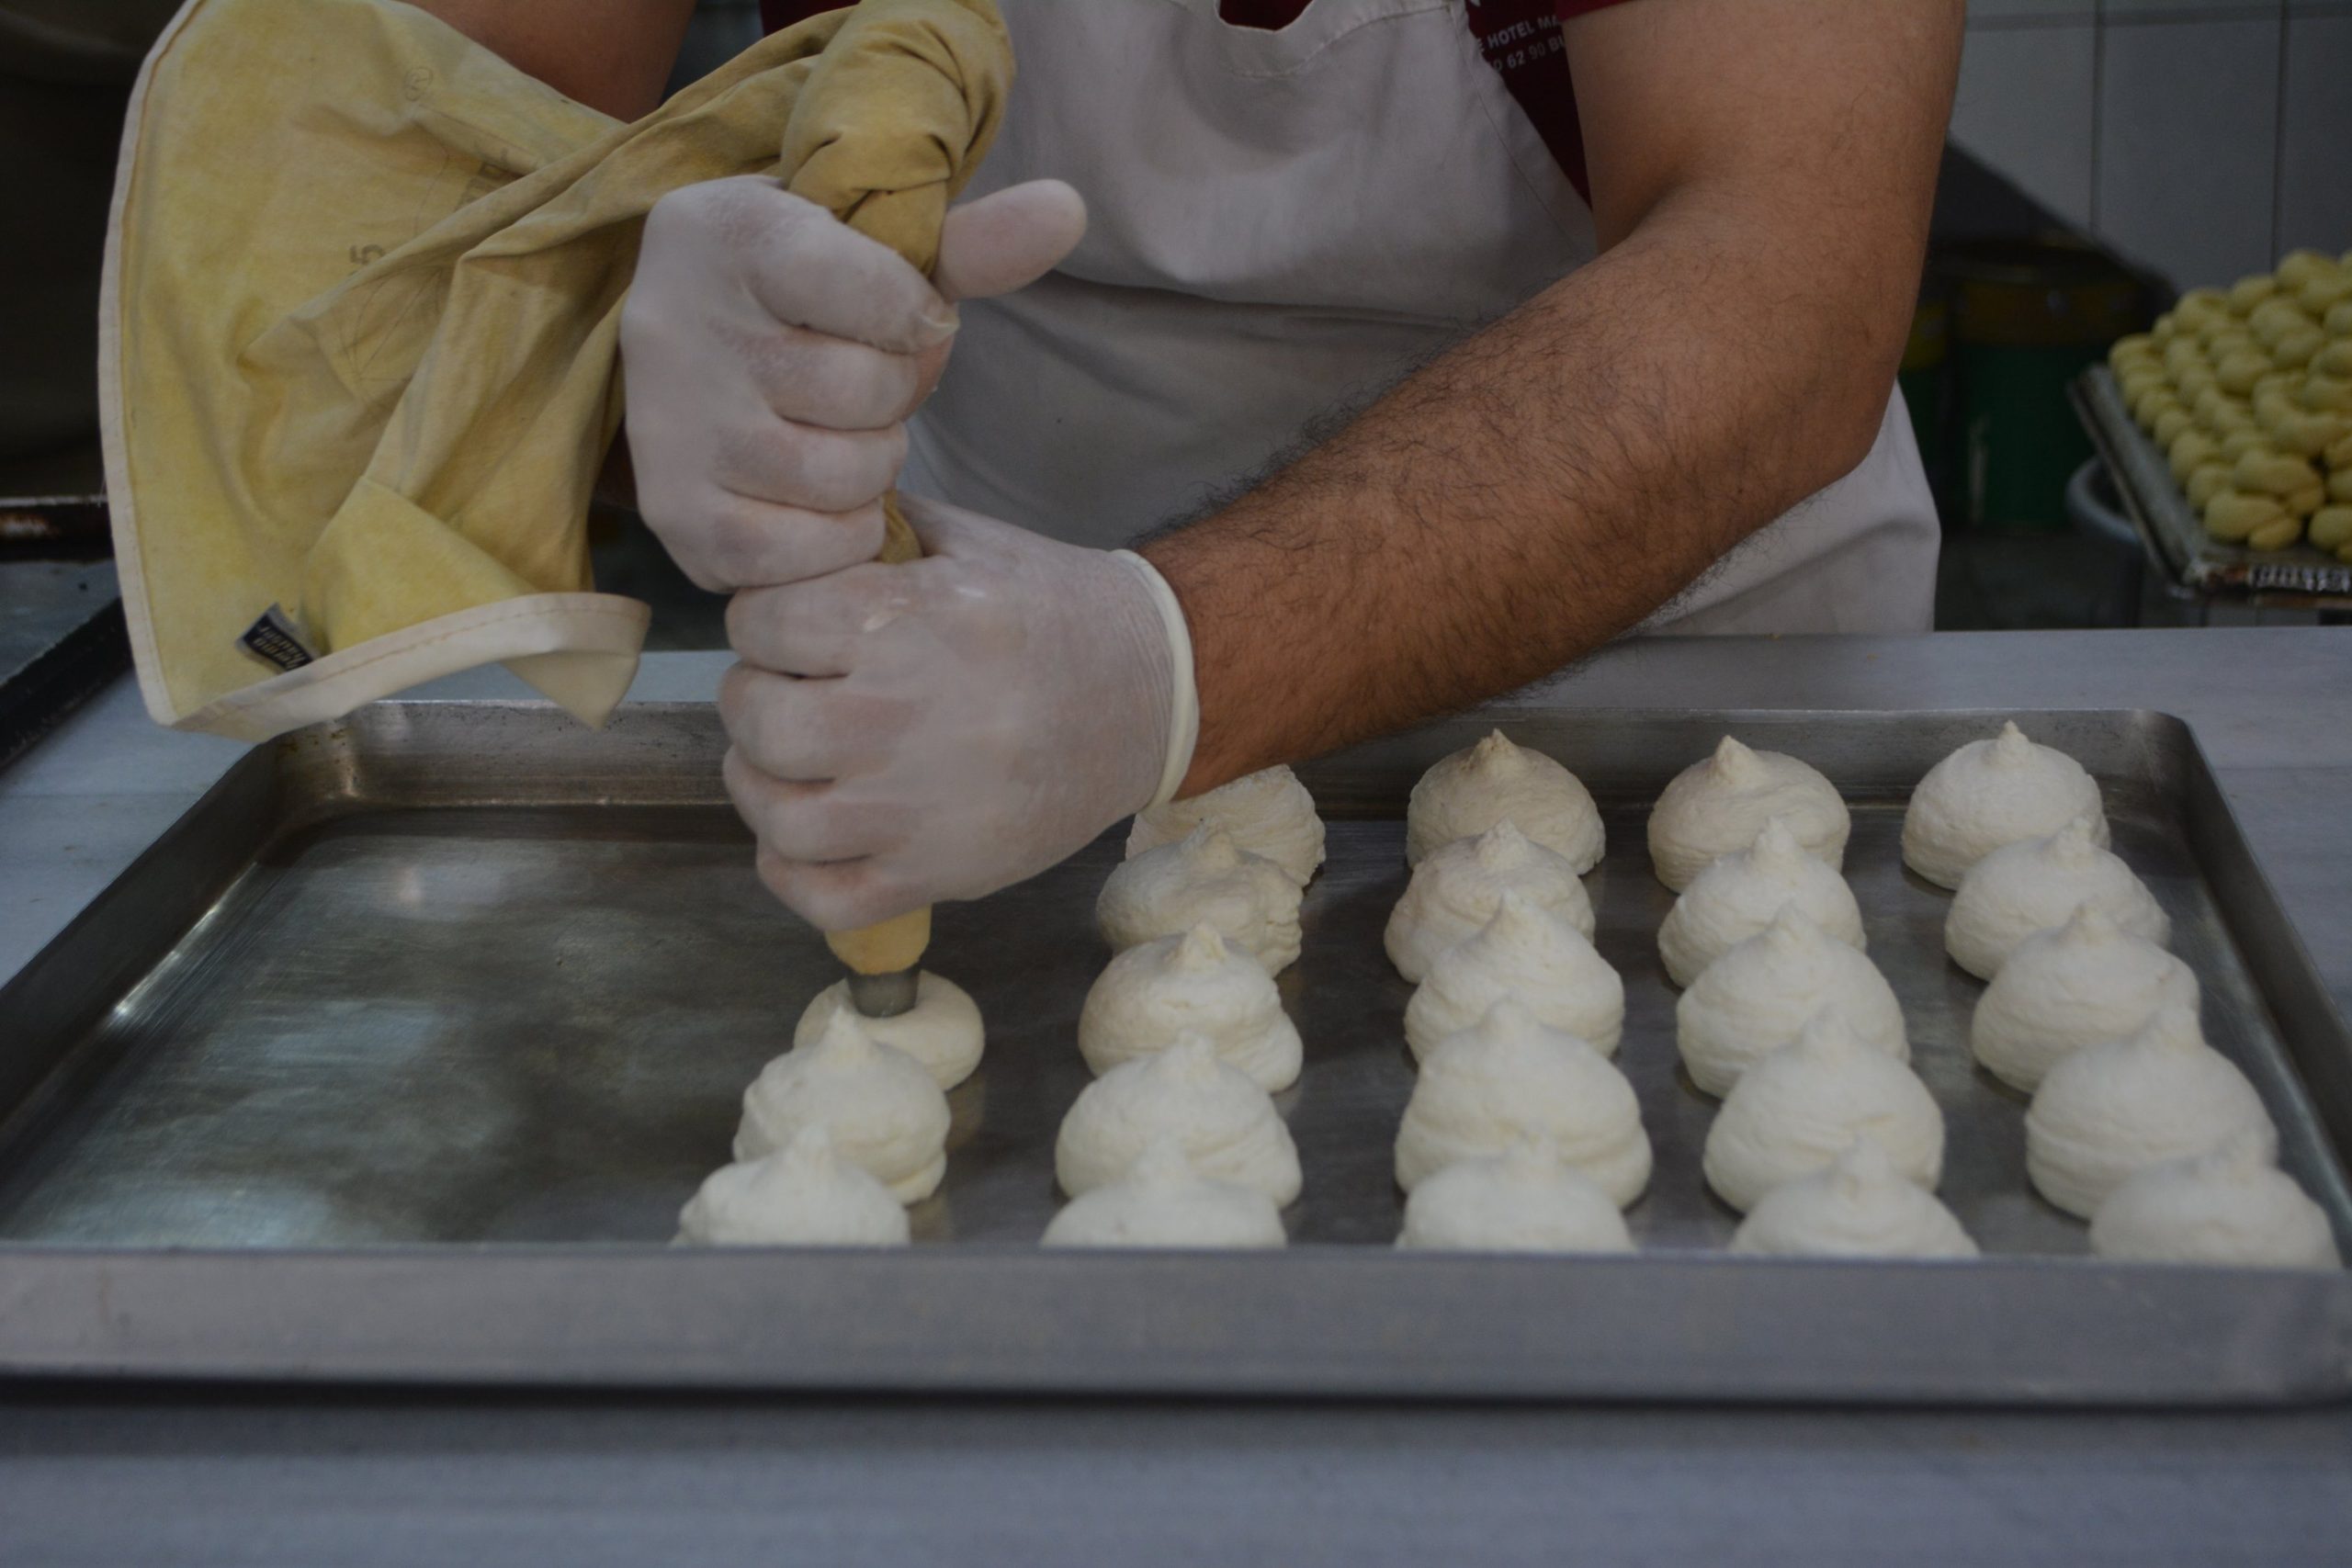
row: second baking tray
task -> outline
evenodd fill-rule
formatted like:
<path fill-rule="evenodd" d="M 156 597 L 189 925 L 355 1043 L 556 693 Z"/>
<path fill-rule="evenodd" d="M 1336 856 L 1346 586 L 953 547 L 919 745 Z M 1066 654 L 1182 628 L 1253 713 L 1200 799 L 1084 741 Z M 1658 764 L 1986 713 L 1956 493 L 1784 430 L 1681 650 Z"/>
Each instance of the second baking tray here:
<path fill-rule="evenodd" d="M 2313 609 L 2341 609 L 2352 604 L 2352 566 L 2304 541 L 2282 550 L 2259 551 L 2210 536 L 2171 469 L 2165 451 L 2135 422 L 2111 371 L 2101 364 L 2086 369 L 2069 387 L 2078 416 L 2115 484 L 2116 491 L 2165 573 L 2189 591 L 2254 593 L 2269 602 Z"/>
<path fill-rule="evenodd" d="M 1408 990 L 1385 964 L 1379 933 L 1403 882 L 1401 802 L 1421 767 L 1480 732 L 1482 715 L 1358 750 L 1307 773 L 1331 824 L 1330 861 L 1308 895 L 1305 954 L 1281 985 L 1308 1045 L 1302 1081 L 1280 1098 L 1306 1170 L 1288 1253 L 1262 1258 L 1051 1256 L 1032 1245 L 1054 1210 L 1053 1134 L 1088 1075 L 1073 1046 L 1078 1004 L 1106 957 L 1090 918 L 1116 837 L 1031 883 L 942 915 L 933 963 L 973 989 L 990 1023 L 987 1061 L 956 1092 L 946 1184 L 914 1213 L 918 1247 L 899 1256 L 662 1249 L 694 1184 L 725 1156 L 741 1092 L 833 969 L 820 943 L 766 899 L 714 782 L 720 739 L 707 708 L 633 708 L 600 736 L 531 706 L 393 703 L 256 751 L 0 998 L 13 1038 L 1 1060 L 0 1367 L 230 1374 L 1009 1388 L 2117 1400 L 2326 1397 L 2345 1388 L 2346 1280 L 2335 1275 L 2108 1267 L 2082 1260 L 2085 1229 L 2032 1196 L 2023 1173 L 2023 1101 L 1972 1068 L 1963 1041 L 1977 986 L 1942 958 L 1944 895 L 1902 872 L 1896 845 L 1903 793 L 1931 762 L 1999 715 L 1507 713 L 1512 734 L 1570 762 L 1603 800 L 1611 850 L 1592 878 L 1601 952 L 1627 979 L 1626 1069 L 1657 1150 L 1657 1177 L 1628 1218 L 1644 1254 L 1625 1260 L 1395 1256 L 1391 1139 L 1414 1078 L 1397 1024 Z M 1697 1156 L 1715 1107 L 1680 1079 L 1654 937 L 1671 898 L 1648 873 L 1641 823 L 1657 787 L 1727 730 L 1823 766 L 1856 807 L 1847 869 L 1951 1132 L 1943 1195 L 1991 1256 L 1976 1265 L 1765 1263 L 1721 1255 L 1736 1218 L 1705 1192 Z M 2285 1163 L 2352 1236 L 2343 1168 L 2352 1052 L 2182 726 L 2155 715 L 2087 712 L 2029 721 L 2100 775 L 2123 852 L 2173 915 L 2176 948 L 2201 976 L 2212 1039 L 2249 1070 L 2282 1127 Z"/>

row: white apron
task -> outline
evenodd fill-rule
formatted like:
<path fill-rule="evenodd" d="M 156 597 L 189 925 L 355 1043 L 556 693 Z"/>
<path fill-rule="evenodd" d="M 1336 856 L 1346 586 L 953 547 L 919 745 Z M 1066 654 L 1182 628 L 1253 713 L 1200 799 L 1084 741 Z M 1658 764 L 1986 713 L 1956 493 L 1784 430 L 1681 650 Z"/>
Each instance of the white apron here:
<path fill-rule="evenodd" d="M 1297 22 L 1275 32 L 1221 22 L 1215 0 L 1000 0 L 1019 65 L 1003 130 L 967 197 L 1048 175 L 1069 181 L 1089 204 L 1088 235 L 1058 269 L 1014 297 L 967 303 L 951 368 L 913 425 L 904 485 L 1067 540 L 1112 548 L 1231 495 L 1285 450 L 1329 433 L 1323 420 L 1356 410 L 1410 367 L 1508 311 L 1597 254 L 1592 215 L 1476 44 L 1458 0 L 1313 0 Z M 1651 629 L 1691 632 L 1918 631 L 1930 625 L 1938 525 L 1903 405 L 1894 389 L 1875 447 L 1859 468 L 1747 540 L 1650 622 Z"/>

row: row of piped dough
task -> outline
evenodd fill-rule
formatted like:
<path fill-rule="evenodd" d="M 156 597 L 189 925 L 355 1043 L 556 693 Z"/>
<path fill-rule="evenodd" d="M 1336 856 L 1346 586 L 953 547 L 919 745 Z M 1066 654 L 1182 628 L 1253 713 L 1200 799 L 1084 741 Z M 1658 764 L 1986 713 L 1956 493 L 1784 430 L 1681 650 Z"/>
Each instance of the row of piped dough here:
<path fill-rule="evenodd" d="M 942 976 L 919 975 L 916 1006 L 886 1021 L 864 1019 L 849 1003 L 845 984 L 828 988 L 811 1002 L 796 1026 L 793 1048 L 767 1064 L 746 1091 L 730 1164 L 711 1174 L 680 1213 L 680 1242 L 725 1245 L 903 1246 L 910 1239 L 905 1206 L 931 1196 L 944 1175 L 951 1115 L 944 1093 L 976 1069 L 984 1044 L 980 1012 L 967 995 Z"/>
<path fill-rule="evenodd" d="M 2165 948 L 2170 922 L 2144 885 L 2115 853 L 2096 783 L 2071 757 L 2031 741 L 2011 722 L 1996 737 L 1963 745 L 1923 778 L 1905 814 L 1905 859 L 1928 880 L 1956 890 L 1946 921 L 1946 947 L 1958 965 L 1988 983 L 1971 1017 L 1970 1050 L 1985 1071 L 2031 1096 L 2026 1117 L 2028 1179 L 2053 1206 L 2089 1221 L 2093 1252 L 2116 1259 L 2330 1268 L 2340 1262 L 2326 1215 L 2277 1164 L 2277 1129 L 2245 1074 L 2203 1039 L 2196 976 Z"/>
<path fill-rule="evenodd" d="M 944 1094 L 976 1070 L 983 1052 L 984 1028 L 978 1005 L 954 982 L 926 971 L 918 976 L 915 1007 L 892 1018 L 870 1021 L 854 1010 L 845 980 L 821 991 L 795 1025 L 793 1048 L 766 1065 L 746 1090 L 730 1163 L 709 1177 L 680 1213 L 680 1242 L 729 1245 L 904 1246 L 910 1238 L 905 1206 L 929 1197 L 944 1178 L 951 1115 Z"/>
<path fill-rule="evenodd" d="M 1127 839 L 1125 861 L 1105 880 L 1096 920 L 1114 953 L 1083 1001 L 1078 1049 L 1095 1077 L 1067 1111 L 1055 1144 L 1056 1179 L 1069 1200 L 1049 1223 L 1042 1240 L 1051 1247 L 1281 1247 L 1287 1240 L 1280 1211 L 1298 1198 L 1304 1180 L 1295 1145 L 1271 1097 L 1297 1081 L 1304 1054 L 1298 1032 L 1283 1009 L 1274 977 L 1300 955 L 1303 891 L 1325 859 L 1325 830 L 1309 794 L 1287 767 L 1275 767 L 1137 816 Z"/>
<path fill-rule="evenodd" d="M 1668 978 L 1684 989 L 1677 1006 L 1677 1047 L 1693 1085 L 1724 1100 L 1704 1144 L 1702 1170 L 1711 1189 L 1745 1216 L 1731 1242 L 1734 1252 L 1770 1255 L 1970 1257 L 1977 1248 L 1933 1193 L 1942 1169 L 1944 1133 L 1940 1110 L 1911 1067 L 1903 1015 L 1891 987 L 1870 960 L 1859 904 L 1840 874 L 1851 816 L 1833 784 L 1808 763 L 1781 753 L 1756 750 L 1727 735 L 1710 756 L 1684 770 L 1662 792 L 1645 825 L 1654 872 L 1678 897 L 1657 936 Z"/>
<path fill-rule="evenodd" d="M 1404 1032 L 1418 1075 L 1393 1145 L 1396 1179 L 1407 1195 L 1399 1248 L 1622 1253 L 1634 1248 L 1622 1212 L 1647 1189 L 1654 1156 L 1631 1083 L 1611 1060 L 1623 1037 L 1623 982 L 1592 945 L 1596 912 L 1580 877 L 1601 860 L 1605 829 L 1589 792 L 1564 765 L 1497 732 L 1429 768 L 1410 794 L 1406 850 L 1412 874 L 1384 931 L 1384 947 L 1399 974 L 1416 986 L 1404 1015 Z"/>
<path fill-rule="evenodd" d="M 944 1095 L 976 1071 L 984 1050 L 983 1017 L 969 994 L 944 976 L 920 972 L 912 1009 L 888 1019 L 867 1019 L 854 1011 L 846 979 L 829 987 L 809 1002 L 796 1023 L 791 1050 L 769 1062 L 745 1091 L 730 1163 L 708 1177 L 681 1212 L 678 1240 L 684 1244 L 896 1247 L 910 1241 L 906 1206 L 931 1196 L 944 1178 L 952 1116 Z"/>
<path fill-rule="evenodd" d="M 1679 895 L 1657 935 L 1668 978 L 1683 988 L 1676 1007 L 1677 1047 L 1692 1085 L 1723 1101 L 1704 1141 L 1701 1169 L 1711 1190 L 1744 1216 L 1731 1242 L 1735 1252 L 1781 1256 L 1972 1258 L 1978 1247 L 1934 1193 L 1942 1174 L 1946 1134 L 1940 1107 L 1912 1068 L 1905 1022 L 1894 990 L 1871 959 L 1859 905 L 1840 873 L 1851 817 L 1830 781 L 1798 758 L 1750 749 L 1726 736 L 1711 757 L 1684 771 L 1663 792 L 1648 825 L 1655 870 Z"/>

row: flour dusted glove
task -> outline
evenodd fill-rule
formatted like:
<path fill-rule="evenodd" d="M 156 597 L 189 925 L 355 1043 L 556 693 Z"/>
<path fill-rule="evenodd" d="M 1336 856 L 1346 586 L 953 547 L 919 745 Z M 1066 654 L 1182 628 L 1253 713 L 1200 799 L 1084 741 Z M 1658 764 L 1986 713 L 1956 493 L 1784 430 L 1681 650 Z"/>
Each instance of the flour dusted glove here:
<path fill-rule="evenodd" d="M 907 447 L 903 423 L 936 381 L 956 323 L 951 300 L 1006 293 L 1043 275 L 1084 232 L 1084 206 L 1068 185 L 1046 180 L 1009 188 L 950 212 L 940 230 L 936 286 L 895 251 L 768 178 L 741 176 L 674 191 L 653 208 L 621 325 L 628 436 L 642 515 L 691 580 L 713 591 L 787 583 L 874 558 L 885 536 L 880 498 L 894 481 Z"/>
<path fill-rule="evenodd" d="M 905 566 L 860 565 L 808 581 L 738 594 L 729 612 L 729 640 L 741 660 L 722 683 L 719 709 L 733 744 L 724 769 L 731 798 L 759 839 L 759 872 L 782 901 L 824 930 L 859 927 L 936 900 L 976 898 L 1057 863 L 1122 818 L 1171 796 L 1189 765 L 1198 721 L 1189 641 L 1173 593 L 1140 557 L 1068 546 L 945 504 L 902 498 L 926 557 Z"/>

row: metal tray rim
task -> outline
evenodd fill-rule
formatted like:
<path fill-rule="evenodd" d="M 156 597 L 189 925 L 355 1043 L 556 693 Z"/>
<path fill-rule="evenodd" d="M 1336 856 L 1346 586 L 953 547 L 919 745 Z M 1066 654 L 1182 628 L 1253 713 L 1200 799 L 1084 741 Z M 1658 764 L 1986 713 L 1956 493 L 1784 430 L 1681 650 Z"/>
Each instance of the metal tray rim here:
<path fill-rule="evenodd" d="M 2170 1269 L 2094 1262 L 1763 1260 L 1690 1254 L 1572 1260 L 1464 1254 L 1441 1260 L 1346 1247 L 1298 1248 L 1284 1258 L 1203 1253 L 1087 1255 L 1005 1247 L 849 1256 L 792 1250 L 513 1247 L 458 1275 L 413 1253 L 304 1251 L 270 1260 L 283 1289 L 267 1307 L 255 1304 L 245 1255 L 208 1250 L 156 1255 L 16 1248 L 0 1269 L 1 1375 L 560 1386 L 674 1386 L 918 1392 L 1702 1402 L 1791 1400 L 1825 1404 L 2310 1404 L 2352 1399 L 2352 1280 L 2313 1270 Z M 1976 1376 L 1944 1355 L 1952 1335 L 1984 1332 L 2014 1348 L 1999 1377 Z M 1892 1322 L 1911 1343 L 1856 1352 L 1856 1335 Z M 2037 1322 L 2030 1337 L 2009 1333 L 2009 1314 Z M 561 1314 L 515 1310 L 562 1299 Z M 1480 1333 L 1444 1333 L 1468 1316 Z"/>

